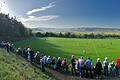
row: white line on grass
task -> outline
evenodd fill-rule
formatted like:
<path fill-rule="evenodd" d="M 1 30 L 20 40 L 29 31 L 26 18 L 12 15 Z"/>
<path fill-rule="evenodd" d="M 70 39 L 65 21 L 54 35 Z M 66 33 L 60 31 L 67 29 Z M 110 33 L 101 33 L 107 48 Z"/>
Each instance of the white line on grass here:
<path fill-rule="evenodd" d="M 99 55 L 96 48 L 95 44 L 94 43 L 96 42 L 93 42 L 93 46 L 97 57 L 99 57 Z"/>

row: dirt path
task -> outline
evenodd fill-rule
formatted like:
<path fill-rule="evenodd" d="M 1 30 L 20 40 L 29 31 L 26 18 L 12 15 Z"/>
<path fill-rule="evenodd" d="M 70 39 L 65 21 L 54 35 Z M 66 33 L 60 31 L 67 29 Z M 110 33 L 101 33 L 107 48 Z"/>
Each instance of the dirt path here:
<path fill-rule="evenodd" d="M 88 79 L 83 79 L 79 77 L 68 75 L 64 75 L 54 70 L 53 70 L 46 68 L 46 71 L 49 71 L 49 73 L 54 74 L 52 75 L 60 80 L 86 80 Z"/>
<path fill-rule="evenodd" d="M 73 76 L 69 74 L 68 75 L 64 74 L 61 73 L 57 71 L 50 68 L 45 67 L 47 68 L 45 68 L 45 73 L 51 76 L 56 78 L 57 80 L 99 80 L 97 79 L 93 78 L 95 79 L 84 78 L 81 78 L 77 76 Z M 109 78 L 105 78 L 99 79 L 100 80 L 120 80 L 120 78 L 116 77 L 107 77 Z M 41 68 L 41 66 L 40 65 L 32 64 L 35 66 L 39 68 L 40 70 Z"/>
<path fill-rule="evenodd" d="M 69 75 L 65 75 L 57 71 L 46 67 L 45 69 L 45 73 L 56 78 L 58 80 L 94 80 L 92 79 L 80 78 L 80 77 Z M 32 64 L 35 66 L 41 69 L 41 66 L 40 65 Z"/>

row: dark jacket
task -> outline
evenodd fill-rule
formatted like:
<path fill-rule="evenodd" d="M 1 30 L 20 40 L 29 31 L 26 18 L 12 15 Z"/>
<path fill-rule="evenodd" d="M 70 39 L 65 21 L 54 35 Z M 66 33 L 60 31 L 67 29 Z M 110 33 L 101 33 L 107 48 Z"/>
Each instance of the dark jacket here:
<path fill-rule="evenodd" d="M 97 62 L 96 64 L 95 71 L 96 69 L 96 74 L 101 75 L 103 67 L 102 69 L 102 65 L 101 62 Z"/>
<path fill-rule="evenodd" d="M 73 67 L 74 66 L 77 65 L 75 63 L 75 59 L 71 59 L 71 63 Z"/>

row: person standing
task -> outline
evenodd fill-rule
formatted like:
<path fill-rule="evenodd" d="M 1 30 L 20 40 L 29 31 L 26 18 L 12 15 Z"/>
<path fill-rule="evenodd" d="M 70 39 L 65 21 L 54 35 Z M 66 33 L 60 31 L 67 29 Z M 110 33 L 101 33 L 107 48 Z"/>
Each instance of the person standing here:
<path fill-rule="evenodd" d="M 106 56 L 104 62 L 103 60 L 104 72 L 104 76 L 108 77 L 108 64 L 109 66 L 108 58 Z"/>
<path fill-rule="evenodd" d="M 34 56 L 34 59 L 33 60 L 34 60 L 34 63 L 37 63 L 37 58 L 39 53 L 41 52 L 37 51 Z M 38 60 L 40 60 L 38 59 Z M 40 62 L 38 61 L 38 62 Z"/>
<path fill-rule="evenodd" d="M 29 47 L 27 50 L 27 58 L 30 63 L 30 53 L 31 49 Z"/>
<path fill-rule="evenodd" d="M 36 56 L 41 52 L 37 51 L 34 56 L 34 58 L 38 57 Z"/>
<path fill-rule="evenodd" d="M 47 66 L 50 67 L 52 60 L 50 56 L 48 56 L 46 62 Z"/>
<path fill-rule="evenodd" d="M 9 54 L 10 51 L 10 43 L 8 41 L 6 44 L 6 49 Z"/>
<path fill-rule="evenodd" d="M 59 56 L 56 63 L 56 69 L 60 71 L 61 69 L 61 58 Z"/>
<path fill-rule="evenodd" d="M 78 68 L 80 73 L 80 77 L 84 77 L 85 72 L 84 68 L 85 70 L 84 66 L 85 68 L 85 60 L 84 60 L 82 55 L 81 59 L 78 60 L 77 67 Z"/>
<path fill-rule="evenodd" d="M 3 41 L 0 43 L 1 47 L 1 48 L 5 48 L 5 42 Z"/>
<path fill-rule="evenodd" d="M 76 76 L 76 66 L 75 68 L 76 63 L 74 55 L 72 55 L 71 60 L 71 64 L 72 66 L 71 67 L 72 75 L 74 75 L 74 72 Z"/>
<path fill-rule="evenodd" d="M 23 51 L 23 56 L 26 60 L 28 56 L 28 53 L 27 48 L 24 48 Z"/>
<path fill-rule="evenodd" d="M 120 77 L 120 58 L 118 58 L 117 61 L 116 67 L 117 71 L 116 72 L 119 77 Z"/>
<path fill-rule="evenodd" d="M 55 66 L 56 62 L 56 58 L 54 56 L 52 59 L 52 63 L 51 63 L 54 70 L 56 66 L 56 64 Z"/>
<path fill-rule="evenodd" d="M 65 57 L 64 59 L 63 59 L 61 64 L 62 68 L 63 71 L 67 71 L 68 69 L 68 65 Z"/>
<path fill-rule="evenodd" d="M 22 53 L 22 49 L 20 48 L 18 48 L 18 55 L 21 55 Z"/>
<path fill-rule="evenodd" d="M 46 71 L 45 70 L 46 58 L 46 56 L 42 56 L 40 60 L 40 63 L 42 68 L 42 72 Z"/>
<path fill-rule="evenodd" d="M 30 62 L 33 63 L 34 59 L 34 51 L 31 49 L 29 53 L 30 53 Z"/>
<path fill-rule="evenodd" d="M 92 74 L 92 61 L 89 56 L 87 61 L 86 59 L 85 65 L 86 67 L 86 76 L 87 78 L 89 76 L 88 71 L 90 74 L 91 79 L 93 77 Z"/>
<path fill-rule="evenodd" d="M 97 77 L 95 78 L 100 79 L 101 78 L 102 70 L 102 68 L 103 70 L 102 65 L 100 61 L 100 58 L 98 58 L 97 61 L 95 68 L 95 72 Z"/>

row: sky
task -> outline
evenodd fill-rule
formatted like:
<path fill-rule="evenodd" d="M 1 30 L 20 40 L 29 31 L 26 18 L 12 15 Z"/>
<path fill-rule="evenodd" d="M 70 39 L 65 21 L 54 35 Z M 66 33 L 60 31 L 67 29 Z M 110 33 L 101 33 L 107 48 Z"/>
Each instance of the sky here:
<path fill-rule="evenodd" d="M 120 28 L 120 0 L 0 0 L 0 12 L 7 14 L 8 12 L 10 15 L 11 16 L 16 16 L 18 21 L 21 21 L 25 26 L 30 28 L 41 27 L 47 27 L 51 28 L 54 27 L 58 28 L 69 27 L 116 27 Z"/>

